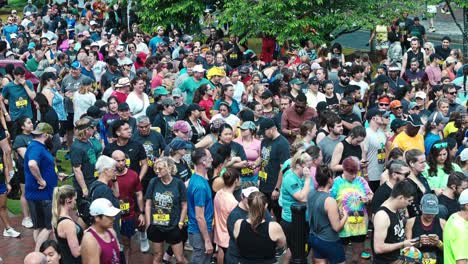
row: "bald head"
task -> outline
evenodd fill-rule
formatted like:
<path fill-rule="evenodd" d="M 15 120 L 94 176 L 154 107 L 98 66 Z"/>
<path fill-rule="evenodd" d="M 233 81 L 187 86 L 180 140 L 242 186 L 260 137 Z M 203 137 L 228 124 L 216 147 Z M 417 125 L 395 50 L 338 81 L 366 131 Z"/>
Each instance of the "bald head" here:
<path fill-rule="evenodd" d="M 112 159 L 114 159 L 117 163 L 115 167 L 118 172 L 119 175 L 125 173 L 126 169 L 126 157 L 124 153 L 120 150 L 115 150 L 112 154 Z"/>
<path fill-rule="evenodd" d="M 30 252 L 24 259 L 24 264 L 46 264 L 47 262 L 46 256 L 43 253 L 39 252 Z"/>
<path fill-rule="evenodd" d="M 112 154 L 112 158 L 117 161 L 123 159 L 125 159 L 125 155 L 124 152 L 123 152 L 120 150 L 115 150 Z"/>

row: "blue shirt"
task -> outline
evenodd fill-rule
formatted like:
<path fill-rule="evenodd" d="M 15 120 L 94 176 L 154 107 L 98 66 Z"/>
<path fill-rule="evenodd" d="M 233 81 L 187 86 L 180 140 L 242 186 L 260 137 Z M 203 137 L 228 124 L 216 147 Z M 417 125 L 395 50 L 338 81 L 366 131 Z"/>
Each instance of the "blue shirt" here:
<path fill-rule="evenodd" d="M 210 187 L 207 180 L 201 176 L 195 173 L 192 176 L 189 183 L 187 191 L 188 211 L 188 233 L 195 234 L 200 232 L 198 224 L 196 219 L 195 206 L 204 207 L 204 216 L 206 221 L 208 232 L 212 232 L 212 224 L 214 211 L 213 208 L 213 201 Z"/>
<path fill-rule="evenodd" d="M 54 188 L 57 186 L 57 177 L 55 169 L 54 159 L 52 155 L 47 149 L 45 145 L 33 139 L 28 146 L 24 158 L 25 189 L 25 196 L 27 200 L 52 200 Z M 42 177 L 45 181 L 47 183 L 45 188 L 40 190 L 36 179 L 32 174 L 27 163 L 31 160 L 36 161 L 40 171 Z"/>
<path fill-rule="evenodd" d="M 230 105 L 231 111 L 232 114 L 237 115 L 237 114 L 240 110 L 240 108 L 238 102 L 236 100 L 232 100 L 232 104 Z M 223 100 L 219 99 L 215 101 L 214 106 L 214 110 L 219 110 L 219 105 L 220 107 L 221 102 L 223 102 Z"/>
<path fill-rule="evenodd" d="M 425 153 L 427 157 L 428 156 L 432 146 L 435 142 L 441 140 L 441 137 L 438 135 L 434 134 L 430 132 L 426 135 L 426 136 L 424 140 Z"/>
<path fill-rule="evenodd" d="M 152 55 L 154 55 L 156 53 L 158 44 L 163 41 L 163 37 L 156 36 L 152 38 L 149 43 L 149 47 L 151 50 Z"/>

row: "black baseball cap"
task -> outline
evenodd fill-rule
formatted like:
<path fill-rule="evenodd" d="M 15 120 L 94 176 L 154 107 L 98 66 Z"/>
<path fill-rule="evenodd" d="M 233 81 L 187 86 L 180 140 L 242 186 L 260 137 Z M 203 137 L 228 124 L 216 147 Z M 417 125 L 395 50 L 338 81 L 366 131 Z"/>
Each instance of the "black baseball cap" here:
<path fill-rule="evenodd" d="M 259 134 L 262 135 L 264 134 L 265 130 L 269 129 L 276 126 L 275 122 L 272 119 L 268 118 L 264 118 L 260 123 L 259 130 Z"/>

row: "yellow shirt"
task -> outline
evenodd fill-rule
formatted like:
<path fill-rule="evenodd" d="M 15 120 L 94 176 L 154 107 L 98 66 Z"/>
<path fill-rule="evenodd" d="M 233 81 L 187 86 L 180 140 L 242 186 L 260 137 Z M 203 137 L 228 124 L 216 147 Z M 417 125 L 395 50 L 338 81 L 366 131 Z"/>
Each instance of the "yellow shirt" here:
<path fill-rule="evenodd" d="M 418 134 L 414 137 L 411 137 L 406 134 L 406 131 L 403 131 L 395 137 L 395 138 L 392 145 L 392 149 L 398 147 L 405 151 L 413 149 L 418 149 L 422 151 L 423 152 L 425 152 L 424 142 L 424 138 L 422 134 Z"/>
<path fill-rule="evenodd" d="M 447 123 L 443 130 L 444 138 L 448 137 L 449 135 L 450 134 L 458 131 L 458 128 L 455 127 L 455 123 L 456 122 L 452 121 L 448 123 Z"/>

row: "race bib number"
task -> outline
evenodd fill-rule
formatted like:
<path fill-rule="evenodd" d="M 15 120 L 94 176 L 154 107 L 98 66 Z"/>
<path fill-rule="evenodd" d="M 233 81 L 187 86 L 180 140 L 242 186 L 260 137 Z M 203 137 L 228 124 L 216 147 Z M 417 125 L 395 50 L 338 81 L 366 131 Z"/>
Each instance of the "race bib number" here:
<path fill-rule="evenodd" d="M 149 98 L 149 103 L 153 104 L 154 102 L 154 98 L 150 97 L 152 98 Z"/>
<path fill-rule="evenodd" d="M 147 162 L 149 167 L 153 167 L 154 162 L 152 161 L 154 160 L 148 159 Z"/>
<path fill-rule="evenodd" d="M 120 209 L 123 215 L 124 214 L 128 214 L 130 210 L 130 205 L 129 201 L 125 200 L 121 200 L 119 201 L 120 205 Z"/>
<path fill-rule="evenodd" d="M 168 226 L 169 224 L 170 219 L 170 215 L 168 214 L 153 214 L 153 223 L 157 225 L 159 225 Z"/>
<path fill-rule="evenodd" d="M 253 174 L 253 170 L 249 168 L 242 168 L 241 170 L 241 174 L 244 176 L 250 175 Z"/>
<path fill-rule="evenodd" d="M 127 167 L 129 167 L 131 163 L 130 159 L 126 159 L 125 162 Z"/>
<path fill-rule="evenodd" d="M 19 108 L 26 107 L 28 103 L 28 101 L 26 100 L 18 100 L 17 102 L 16 100 L 16 104 L 15 102 L 17 108 Z"/>
<path fill-rule="evenodd" d="M 264 181 L 266 181 L 268 176 L 268 174 L 264 171 L 260 171 L 259 174 L 259 178 Z"/>
<path fill-rule="evenodd" d="M 99 177 L 99 173 L 96 169 L 94 172 L 94 175 L 96 178 Z"/>
<path fill-rule="evenodd" d="M 378 163 L 380 164 L 384 164 L 385 162 L 386 157 L 385 150 L 385 149 L 379 149 L 377 155 Z"/>

